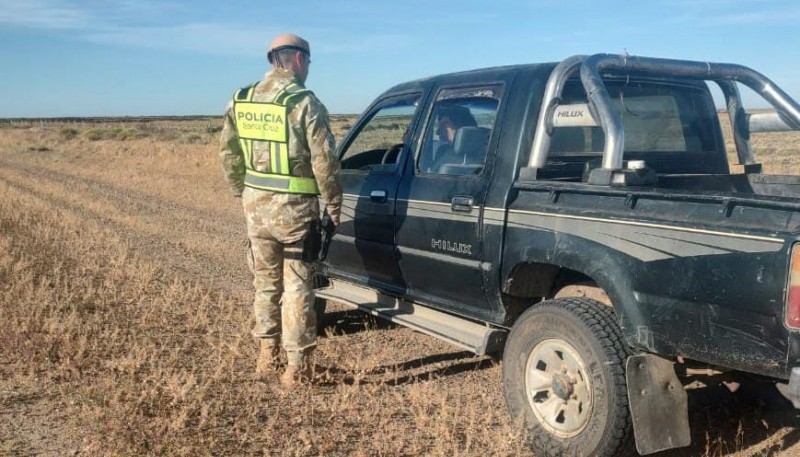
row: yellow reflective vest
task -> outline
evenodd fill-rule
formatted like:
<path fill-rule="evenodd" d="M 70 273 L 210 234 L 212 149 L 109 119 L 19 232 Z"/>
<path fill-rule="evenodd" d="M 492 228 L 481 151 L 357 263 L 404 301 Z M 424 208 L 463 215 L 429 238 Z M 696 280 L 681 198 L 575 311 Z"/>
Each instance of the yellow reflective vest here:
<path fill-rule="evenodd" d="M 320 194 L 315 178 L 292 176 L 288 156 L 289 127 L 287 117 L 288 113 L 287 104 L 292 99 L 312 92 L 294 83 L 290 84 L 277 94 L 273 102 L 259 102 L 251 100 L 257 83 L 239 90 L 234 96 L 233 105 L 233 116 L 240 145 L 244 155 L 246 171 L 244 185 L 252 188 L 276 192 L 300 194 Z M 270 166 L 271 173 L 266 173 L 255 170 L 253 159 L 253 142 L 269 142 Z"/>

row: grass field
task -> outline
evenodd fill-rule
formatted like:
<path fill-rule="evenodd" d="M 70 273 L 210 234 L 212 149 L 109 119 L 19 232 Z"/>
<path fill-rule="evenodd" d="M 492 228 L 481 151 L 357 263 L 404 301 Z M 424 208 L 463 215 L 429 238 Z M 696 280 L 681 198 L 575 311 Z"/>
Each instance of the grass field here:
<path fill-rule="evenodd" d="M 0 455 L 209 455 L 502 456 L 531 455 L 508 417 L 501 391 L 499 362 L 487 357 L 476 357 L 412 330 L 390 325 L 335 305 L 325 317 L 325 336 L 320 339 L 317 362 L 324 374 L 320 382 L 287 394 L 274 379 L 259 382 L 253 375 L 256 345 L 249 335 L 251 316 L 251 278 L 245 262 L 245 233 L 240 201 L 229 197 L 216 158 L 220 120 L 107 123 L 66 123 L 0 124 Z M 715 384 L 689 391 L 694 446 L 657 456 L 800 455 L 798 414 L 772 393 L 764 396 L 745 385 L 736 395 Z M 800 133 L 752 139 L 769 172 L 800 173 Z M 354 119 L 337 116 L 332 124 L 339 137 Z"/>

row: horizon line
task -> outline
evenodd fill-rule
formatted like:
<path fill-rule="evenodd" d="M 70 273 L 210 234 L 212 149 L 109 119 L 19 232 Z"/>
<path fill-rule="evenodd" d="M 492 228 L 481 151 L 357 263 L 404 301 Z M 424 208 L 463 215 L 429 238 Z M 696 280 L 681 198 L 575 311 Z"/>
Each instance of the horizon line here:
<path fill-rule="evenodd" d="M 101 116 L 65 116 L 43 117 L 0 117 L 0 122 L 4 123 L 15 122 L 61 121 L 105 121 L 109 120 L 126 121 L 135 121 L 140 120 L 144 121 L 157 120 L 190 120 L 213 119 L 220 119 L 224 116 L 221 114 L 216 114 L 212 115 L 123 115 Z M 361 113 L 331 113 L 329 117 L 359 116 Z"/>

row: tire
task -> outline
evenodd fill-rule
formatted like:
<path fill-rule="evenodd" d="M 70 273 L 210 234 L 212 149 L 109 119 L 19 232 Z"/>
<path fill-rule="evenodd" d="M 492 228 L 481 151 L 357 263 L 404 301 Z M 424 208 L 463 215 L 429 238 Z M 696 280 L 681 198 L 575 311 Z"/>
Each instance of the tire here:
<path fill-rule="evenodd" d="M 591 299 L 572 297 L 548 300 L 534 306 L 521 315 L 510 332 L 504 352 L 502 375 L 506 402 L 513 421 L 524 426 L 526 439 L 538 456 L 619 456 L 635 454 L 632 425 L 628 404 L 625 372 L 624 368 L 629 352 L 612 309 Z"/>
<path fill-rule="evenodd" d="M 327 302 L 327 300 L 321 298 L 315 297 L 314 308 L 316 315 L 316 325 L 317 335 L 324 335 L 325 319 L 325 313 Z"/>

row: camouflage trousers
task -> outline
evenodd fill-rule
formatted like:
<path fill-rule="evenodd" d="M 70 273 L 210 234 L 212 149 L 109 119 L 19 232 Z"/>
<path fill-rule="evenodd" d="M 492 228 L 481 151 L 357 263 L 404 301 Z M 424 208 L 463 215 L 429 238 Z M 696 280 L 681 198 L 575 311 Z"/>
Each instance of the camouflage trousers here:
<path fill-rule="evenodd" d="M 272 234 L 268 226 L 248 227 L 250 249 L 249 264 L 254 277 L 255 295 L 254 299 L 255 325 L 252 333 L 255 338 L 270 340 L 275 344 L 282 343 L 290 364 L 299 365 L 305 362 L 305 355 L 316 345 L 317 329 L 317 318 L 314 307 L 315 297 L 313 287 L 313 263 L 303 260 L 304 241 L 313 236 L 310 223 L 306 233 L 300 241 L 286 244 Z"/>

